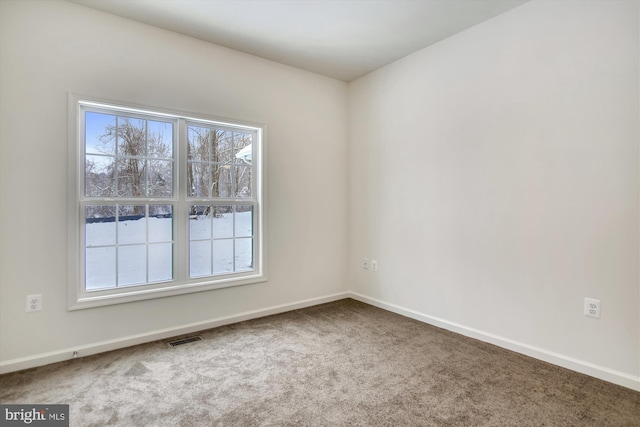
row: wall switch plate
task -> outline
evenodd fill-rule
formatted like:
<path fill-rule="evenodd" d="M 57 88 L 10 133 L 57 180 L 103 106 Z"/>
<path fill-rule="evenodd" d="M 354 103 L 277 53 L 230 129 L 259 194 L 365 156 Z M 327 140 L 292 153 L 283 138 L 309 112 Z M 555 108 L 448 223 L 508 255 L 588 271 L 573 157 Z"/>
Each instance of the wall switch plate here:
<path fill-rule="evenodd" d="M 371 269 L 373 272 L 377 272 L 378 270 L 378 261 L 376 260 L 371 260 Z"/>
<path fill-rule="evenodd" d="M 41 293 L 36 295 L 27 295 L 26 302 L 26 311 L 29 312 L 41 311 L 42 309 L 42 297 Z"/>
<path fill-rule="evenodd" d="M 600 318 L 600 300 L 585 297 L 584 302 L 584 315 L 590 317 L 596 318 Z"/>
<path fill-rule="evenodd" d="M 369 269 L 369 259 L 365 257 L 364 259 L 363 257 L 362 264 L 364 269 L 367 270 Z"/>

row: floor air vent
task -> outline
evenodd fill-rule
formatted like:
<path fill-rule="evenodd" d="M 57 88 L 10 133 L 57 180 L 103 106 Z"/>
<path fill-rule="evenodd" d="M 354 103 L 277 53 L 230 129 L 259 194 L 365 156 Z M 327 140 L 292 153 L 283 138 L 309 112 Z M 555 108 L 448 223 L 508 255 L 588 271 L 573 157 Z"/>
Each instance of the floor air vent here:
<path fill-rule="evenodd" d="M 197 341 L 201 341 L 203 339 L 199 336 L 190 336 L 192 337 L 187 337 L 168 342 L 169 347 L 174 347 L 185 344 Z"/>

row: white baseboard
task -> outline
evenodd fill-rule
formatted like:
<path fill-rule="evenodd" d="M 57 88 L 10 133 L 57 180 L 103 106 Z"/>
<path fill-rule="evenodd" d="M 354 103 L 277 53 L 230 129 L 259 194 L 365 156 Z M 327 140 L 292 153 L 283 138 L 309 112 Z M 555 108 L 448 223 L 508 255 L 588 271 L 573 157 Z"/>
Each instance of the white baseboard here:
<path fill-rule="evenodd" d="M 559 366 L 622 386 L 629 388 L 636 391 L 640 391 L 640 378 L 631 375 L 560 354 L 495 335 L 461 325 L 389 303 L 354 292 L 349 292 L 349 297 L 362 302 L 444 329 L 516 352 Z"/>
<path fill-rule="evenodd" d="M 350 298 L 438 327 L 476 339 L 559 366 L 635 390 L 640 392 L 640 378 L 631 375 L 526 344 L 464 326 L 354 292 L 345 292 L 241 313 L 234 315 L 179 326 L 97 343 L 0 362 L 0 374 L 23 370 L 71 359 L 74 353 L 81 357 L 164 339 L 226 325 L 330 302 L 346 298 Z"/>
<path fill-rule="evenodd" d="M 76 347 L 0 362 L 0 374 L 18 371 L 45 365 L 74 358 L 74 352 L 77 352 L 77 357 L 82 357 L 145 343 L 169 338 L 235 323 L 321 304 L 350 297 L 349 292 L 344 292 L 295 302 L 241 313 L 234 315 L 192 323 L 130 336 L 113 340 L 99 342 L 83 346 Z"/>

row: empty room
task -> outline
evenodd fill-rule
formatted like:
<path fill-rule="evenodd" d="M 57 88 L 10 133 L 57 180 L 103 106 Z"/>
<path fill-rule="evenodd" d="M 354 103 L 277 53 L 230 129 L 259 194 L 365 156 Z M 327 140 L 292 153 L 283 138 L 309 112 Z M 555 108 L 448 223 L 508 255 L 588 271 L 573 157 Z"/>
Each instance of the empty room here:
<path fill-rule="evenodd" d="M 640 0 L 0 0 L 0 425 L 147 426 L 640 426 Z"/>

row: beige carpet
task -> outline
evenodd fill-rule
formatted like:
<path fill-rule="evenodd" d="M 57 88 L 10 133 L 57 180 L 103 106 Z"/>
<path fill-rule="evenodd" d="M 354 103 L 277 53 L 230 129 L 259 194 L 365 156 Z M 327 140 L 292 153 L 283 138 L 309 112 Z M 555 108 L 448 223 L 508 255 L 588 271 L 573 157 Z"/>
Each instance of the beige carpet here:
<path fill-rule="evenodd" d="M 351 300 L 336 302 L 201 332 L 202 340 L 170 349 L 165 342 L 156 342 L 25 371 L 0 376 L 0 403 L 69 403 L 71 426 L 599 426 L 640 426 L 640 393 L 551 365 Z"/>

